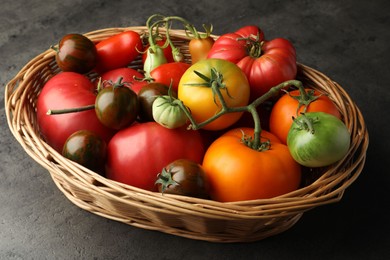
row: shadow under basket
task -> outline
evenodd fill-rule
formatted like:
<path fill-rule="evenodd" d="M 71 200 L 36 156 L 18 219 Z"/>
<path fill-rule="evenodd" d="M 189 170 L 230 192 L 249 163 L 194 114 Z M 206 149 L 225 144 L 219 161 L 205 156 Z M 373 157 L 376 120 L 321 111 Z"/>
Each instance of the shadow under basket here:
<path fill-rule="evenodd" d="M 154 230 L 188 238 L 216 242 L 247 242 L 259 240 L 284 232 L 294 225 L 306 211 L 322 205 L 338 202 L 342 197 L 346 188 L 354 182 L 361 172 L 364 166 L 369 139 L 367 130 L 361 112 L 342 87 L 322 73 L 299 63 L 297 79 L 303 82 L 304 86 L 317 89 L 327 94 L 335 103 L 343 116 L 343 120 L 351 134 L 351 147 L 345 158 L 328 167 L 314 170 L 307 175 L 316 177 L 308 180 L 297 190 L 276 198 L 226 203 L 209 200 L 152 192 L 119 183 L 103 177 L 65 158 L 46 143 L 39 134 L 36 118 L 36 100 L 46 81 L 60 71 L 55 62 L 55 50 L 49 49 L 27 63 L 5 87 L 5 108 L 10 129 L 16 139 L 27 153 L 31 157 L 48 171 L 57 186 L 71 202 L 83 209 L 103 217 L 145 229 Z M 124 31 L 133 30 L 141 34 L 146 32 L 146 27 L 128 27 L 124 28 L 111 28 L 85 33 L 92 41 L 97 42 Z M 184 55 L 186 61 L 190 62 L 188 47 L 189 39 L 183 30 L 170 30 L 171 39 Z M 143 62 L 139 59 L 132 63 L 130 67 L 141 68 Z"/>

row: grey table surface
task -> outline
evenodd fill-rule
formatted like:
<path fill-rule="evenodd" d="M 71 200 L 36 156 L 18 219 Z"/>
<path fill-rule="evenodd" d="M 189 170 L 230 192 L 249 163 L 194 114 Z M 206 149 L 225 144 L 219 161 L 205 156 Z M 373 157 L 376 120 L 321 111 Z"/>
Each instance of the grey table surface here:
<path fill-rule="evenodd" d="M 346 191 L 342 200 L 338 203 L 316 208 L 305 213 L 298 223 L 282 234 L 252 243 L 220 244 L 188 239 L 130 226 L 95 215 L 79 208 L 72 203 L 58 190 L 47 171 L 27 155 L 9 131 L 4 108 L 4 95 L 0 98 L 0 259 L 384 259 L 390 256 L 389 191 L 390 179 L 387 164 L 390 144 L 388 132 L 390 128 L 388 112 L 390 73 L 389 69 L 390 7 L 385 0 L 358 1 L 350 0 L 310 1 L 303 0 L 283 1 L 264 0 L 260 1 L 241 0 L 237 1 L 176 1 L 170 0 L 160 1 L 54 0 L 40 1 L 2 0 L 0 11 L 0 71 L 1 89 L 4 93 L 4 87 L 28 61 L 55 43 L 65 34 L 72 32 L 83 33 L 103 28 L 144 25 L 147 17 L 155 13 L 184 16 L 198 26 L 204 23 L 213 23 L 215 35 L 233 31 L 243 25 L 256 24 L 263 28 L 268 39 L 283 37 L 292 41 L 297 50 L 298 61 L 321 71 L 343 86 L 362 111 L 370 134 L 370 143 L 365 167 L 361 175 Z"/>

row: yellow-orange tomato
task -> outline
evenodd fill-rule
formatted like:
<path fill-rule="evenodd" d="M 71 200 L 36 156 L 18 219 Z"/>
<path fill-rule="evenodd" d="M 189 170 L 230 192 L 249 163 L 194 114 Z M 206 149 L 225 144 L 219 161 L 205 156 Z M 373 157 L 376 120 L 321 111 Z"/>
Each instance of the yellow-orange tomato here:
<path fill-rule="evenodd" d="M 224 86 L 220 91 L 228 107 L 238 107 L 248 105 L 250 90 L 248 81 L 245 75 L 239 67 L 233 63 L 225 60 L 217 59 L 205 59 L 193 64 L 182 76 L 178 88 L 178 98 L 183 101 L 184 105 L 189 108 L 193 117 L 198 124 L 212 117 L 222 109 L 221 102 L 216 94 L 204 79 L 194 72 L 196 71 L 209 78 L 213 78 L 212 68 L 222 77 L 221 81 Z M 236 112 L 223 115 L 205 126 L 204 129 L 209 130 L 221 130 L 226 128 L 238 121 L 243 112 Z"/>
<path fill-rule="evenodd" d="M 299 101 L 295 98 L 300 96 L 300 90 L 294 90 L 286 94 L 281 97 L 274 105 L 271 111 L 269 122 L 270 133 L 271 132 L 275 135 L 285 144 L 287 143 L 287 139 L 288 133 L 293 122 L 292 117 L 298 117 L 302 111 L 303 113 L 306 106 L 302 106 L 298 111 Z M 316 90 L 305 89 L 307 94 L 312 96 L 310 98 L 318 97 L 308 105 L 305 112 L 324 112 L 335 116 L 341 120 L 341 115 L 338 109 L 331 99 L 327 96 Z"/>
<path fill-rule="evenodd" d="M 192 64 L 193 64 L 199 61 L 207 58 L 208 53 L 212 47 L 215 41 L 211 36 L 209 36 L 202 38 L 202 37 L 191 39 L 189 43 L 189 51 L 191 55 L 191 60 Z"/>
<path fill-rule="evenodd" d="M 291 156 L 287 146 L 281 143 L 277 137 L 266 131 L 261 131 L 261 142 L 270 141 L 270 147 L 268 150 L 258 151 L 250 148 L 241 141 L 244 132 L 248 136 L 253 136 L 253 128 L 232 129 L 213 142 L 206 152 L 203 161 L 203 166 L 210 183 L 210 188 L 211 198 L 216 201 L 227 202 L 270 198 L 284 194 L 295 190 L 299 187 L 301 179 L 301 167 Z"/>

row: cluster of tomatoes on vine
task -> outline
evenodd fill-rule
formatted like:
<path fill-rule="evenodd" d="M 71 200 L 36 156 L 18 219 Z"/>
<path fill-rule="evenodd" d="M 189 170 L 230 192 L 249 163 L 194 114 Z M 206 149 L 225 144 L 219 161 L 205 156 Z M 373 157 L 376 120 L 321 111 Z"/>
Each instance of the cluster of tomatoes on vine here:
<path fill-rule="evenodd" d="M 297 189 L 301 183 L 301 167 L 322 167 L 338 161 L 346 154 L 349 147 L 349 133 L 342 121 L 340 113 L 331 99 L 316 90 L 306 88 L 295 79 L 297 72 L 296 53 L 292 43 L 283 38 L 265 40 L 263 31 L 258 26 L 250 25 L 217 37 L 211 36 L 212 26 L 204 26 L 205 32 L 200 34 L 194 26 L 182 17 L 154 15 L 147 20 L 144 35 L 132 30 L 126 30 L 95 43 L 86 36 L 79 34 L 71 34 L 64 36 L 56 47 L 56 62 L 62 72 L 54 76 L 46 83 L 37 100 L 37 117 L 41 134 L 50 145 L 66 157 L 111 179 L 140 188 L 224 201 L 232 201 L 275 197 Z M 189 39 L 188 43 L 189 57 L 184 55 L 171 38 L 170 30 L 173 22 L 181 23 Z M 264 118 L 263 103 L 273 99 L 271 112 Z"/>

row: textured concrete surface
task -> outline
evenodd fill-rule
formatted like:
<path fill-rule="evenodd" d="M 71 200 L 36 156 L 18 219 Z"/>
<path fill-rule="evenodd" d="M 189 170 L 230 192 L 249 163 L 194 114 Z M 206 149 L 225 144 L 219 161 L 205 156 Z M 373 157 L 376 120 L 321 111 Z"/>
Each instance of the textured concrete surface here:
<path fill-rule="evenodd" d="M 370 144 L 366 165 L 361 175 L 353 185 L 347 189 L 341 202 L 317 208 L 306 213 L 294 227 L 280 235 L 249 244 L 217 244 L 191 240 L 129 226 L 97 216 L 79 208 L 66 199 L 56 187 L 49 174 L 26 154 L 9 131 L 4 110 L 4 95 L 0 97 L 0 259 L 266 259 L 383 259 L 390 254 L 390 226 L 388 220 L 390 198 L 388 194 L 390 179 L 387 165 L 390 145 L 388 134 L 389 125 L 388 117 L 390 72 L 388 66 L 390 34 L 389 6 L 386 0 L 357 1 L 351 0 L 310 1 L 303 0 L 285 1 L 266 0 L 262 1 L 206 1 L 202 0 L 194 1 L 150 1 L 34 0 L 27 1 L 13 0 L 2 0 L 0 11 L 0 76 L 2 93 L 6 83 L 31 59 L 59 40 L 62 35 L 72 32 L 84 33 L 102 28 L 143 25 L 150 15 L 156 13 L 184 16 L 199 26 L 203 23 L 214 23 L 215 35 L 232 31 L 244 25 L 257 24 L 263 28 L 267 38 L 282 37 L 290 39 L 296 47 L 299 61 L 320 70 L 342 85 L 362 110 L 370 133 Z"/>

